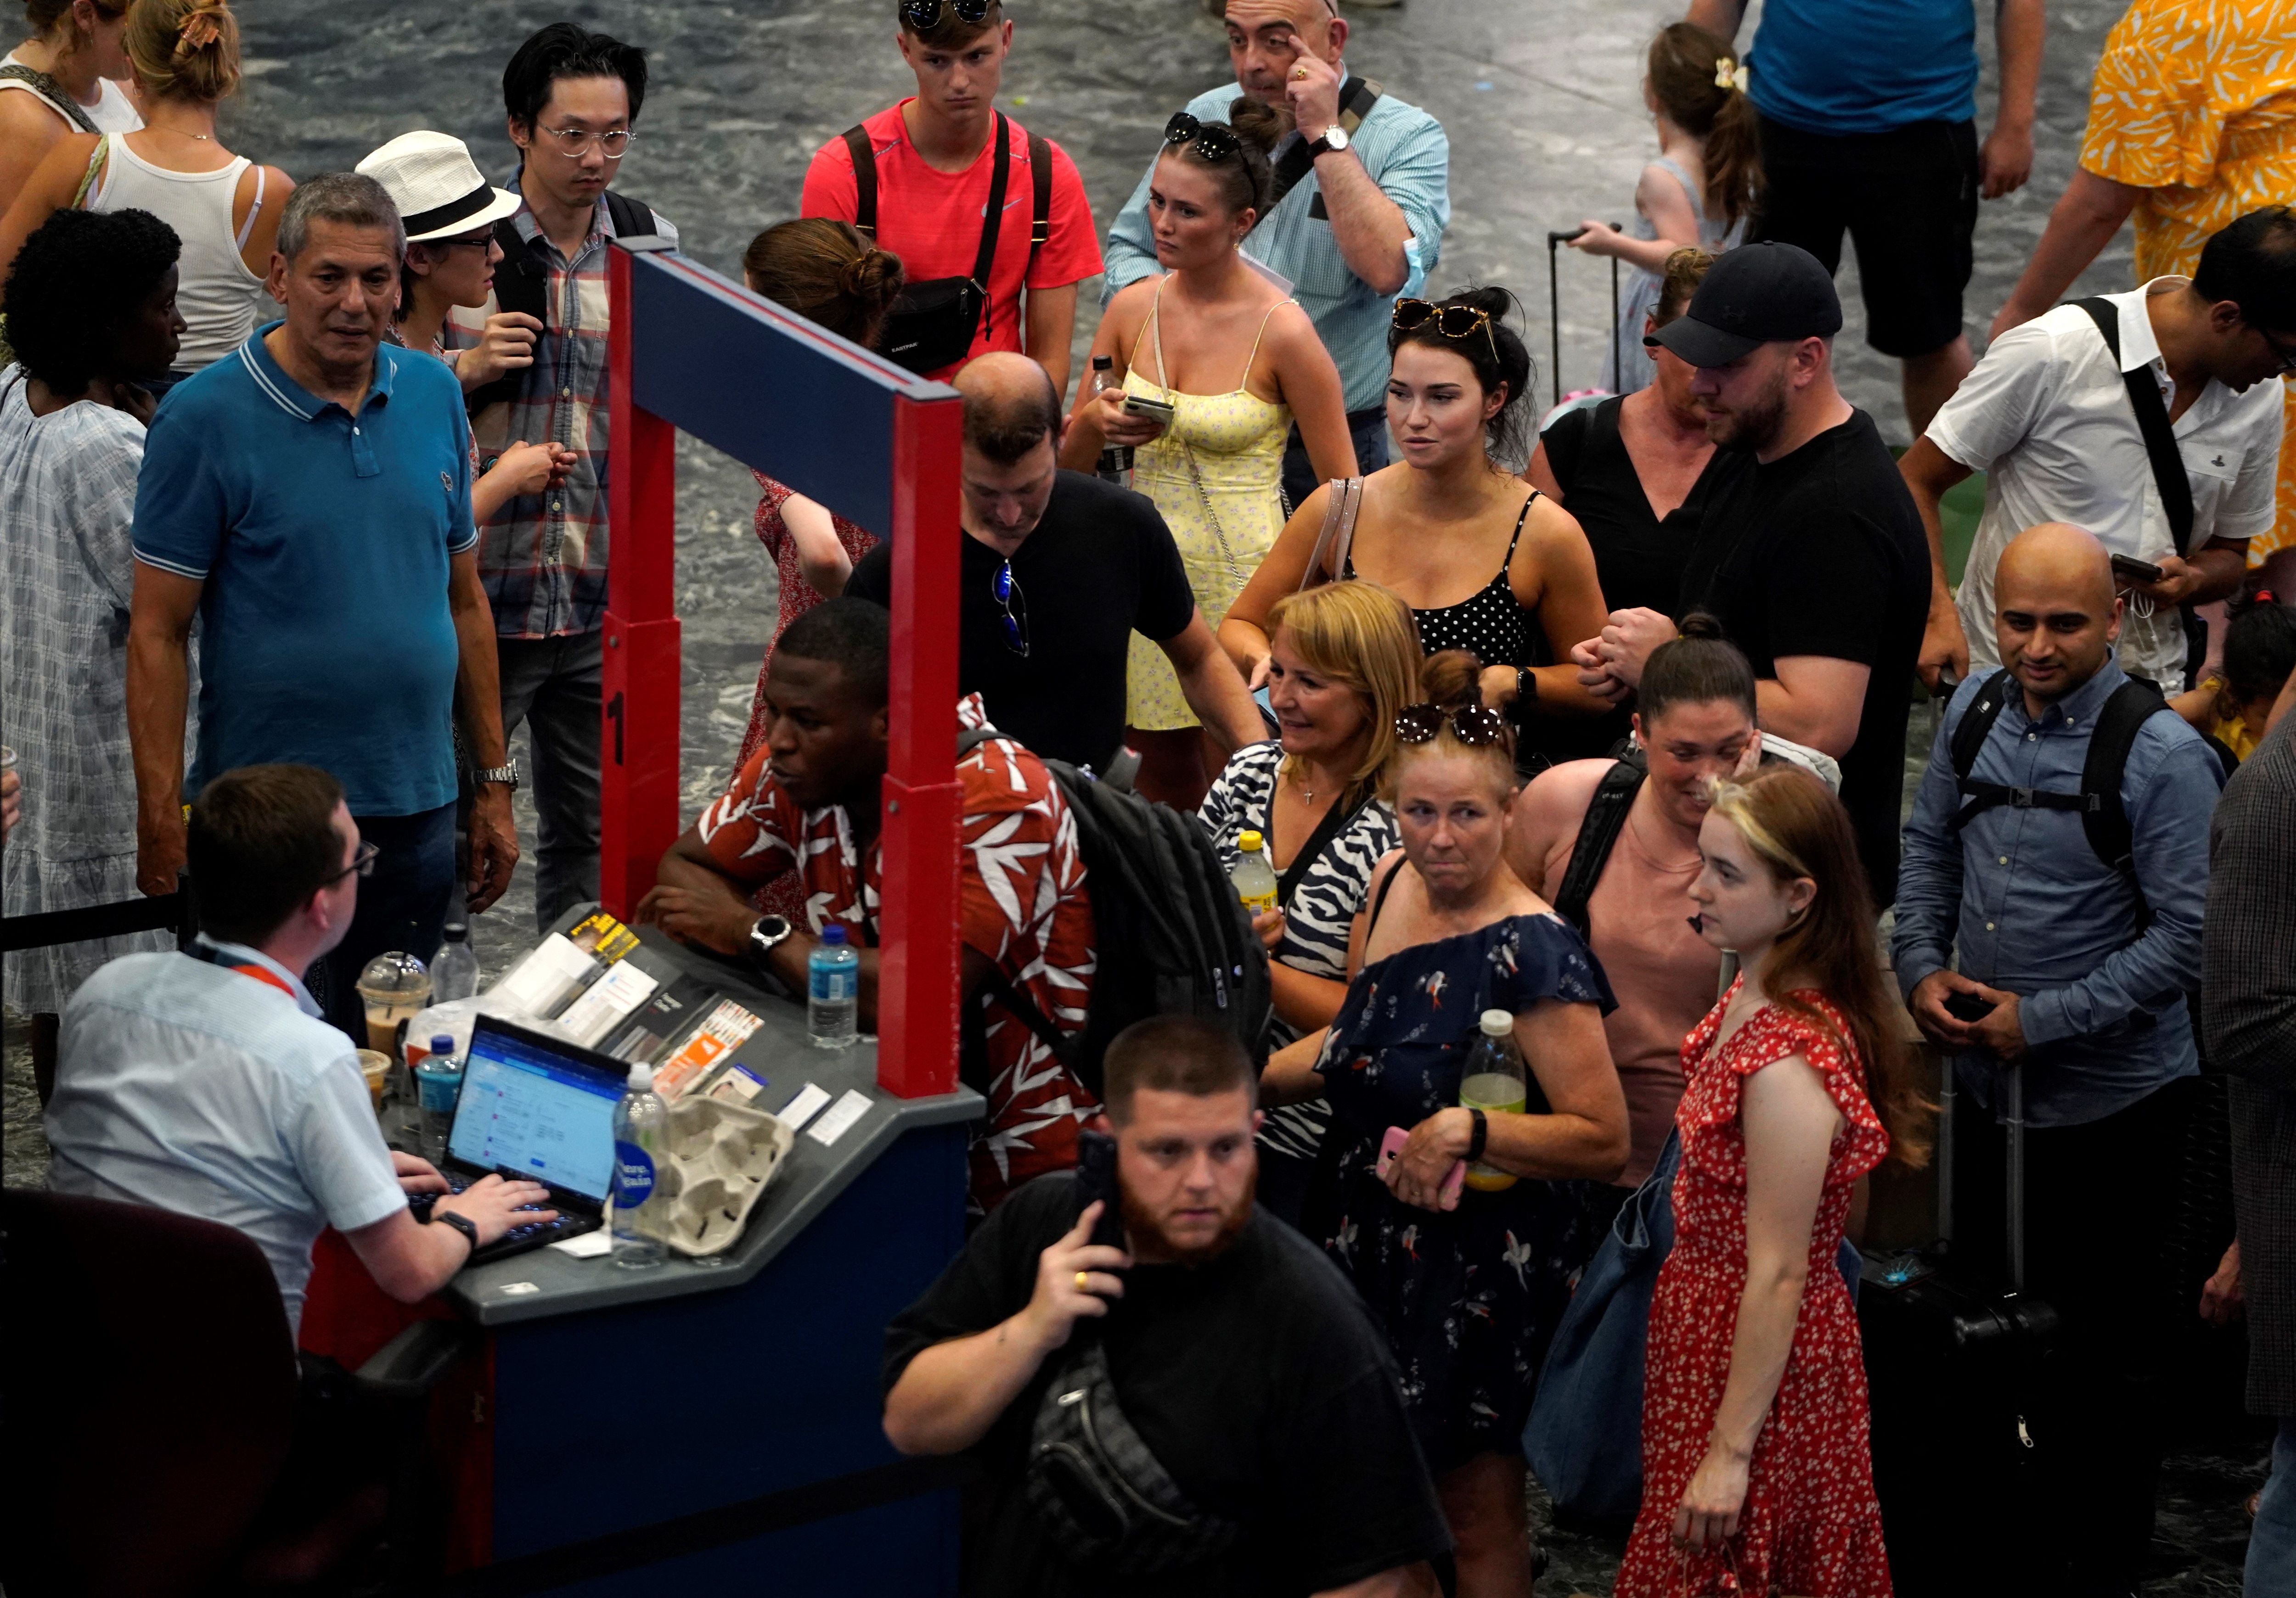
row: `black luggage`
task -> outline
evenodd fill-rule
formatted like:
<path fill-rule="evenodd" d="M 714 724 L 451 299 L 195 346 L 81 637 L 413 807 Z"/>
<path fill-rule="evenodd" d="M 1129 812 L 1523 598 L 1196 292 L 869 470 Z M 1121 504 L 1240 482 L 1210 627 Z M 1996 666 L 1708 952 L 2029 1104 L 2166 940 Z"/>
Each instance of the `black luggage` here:
<path fill-rule="evenodd" d="M 1895 1589 L 1900 1598 L 2049 1590 L 2044 1560 L 2062 1564 L 2065 1549 L 2046 1524 L 2036 1473 L 2050 1445 L 2034 1414 L 2057 1343 L 2058 1318 L 2051 1306 L 2024 1292 L 2022 1074 L 2013 1066 L 2001 1073 L 2007 1151 L 2007 1290 L 1948 1250 L 1915 1258 L 1866 1259 L 1857 1306 L 1871 1395 L 1873 1463 Z M 1949 1067 L 1941 1096 L 1939 1231 L 1949 1239 L 1954 1093 Z"/>
<path fill-rule="evenodd" d="M 1562 393 L 1560 373 L 1560 312 L 1556 253 L 1559 245 L 1577 238 L 1587 230 L 1583 227 L 1553 231 L 1546 234 L 1550 289 L 1551 379 L 1553 405 L 1560 405 Z M 1611 342 L 1616 367 L 1623 367 L 1623 340 L 1619 325 L 1620 293 L 1620 261 L 1612 256 L 1610 262 L 1611 316 L 1608 338 Z"/>

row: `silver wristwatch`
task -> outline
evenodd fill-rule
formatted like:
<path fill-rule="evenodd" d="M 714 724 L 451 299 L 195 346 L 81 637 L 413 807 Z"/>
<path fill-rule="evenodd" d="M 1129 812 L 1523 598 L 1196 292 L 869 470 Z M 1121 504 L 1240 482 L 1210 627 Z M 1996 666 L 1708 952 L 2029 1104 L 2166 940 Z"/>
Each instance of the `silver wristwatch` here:
<path fill-rule="evenodd" d="M 771 914 L 759 918 L 749 934 L 749 951 L 753 963 L 761 971 L 767 969 L 768 958 L 774 949 L 791 937 L 795 930 L 792 923 L 783 917 Z"/>
<path fill-rule="evenodd" d="M 1351 141 L 1346 128 L 1335 122 L 1328 127 L 1324 135 L 1308 146 L 1312 159 L 1326 152 L 1345 151 L 1349 147 Z"/>
<path fill-rule="evenodd" d="M 502 783 L 515 791 L 521 785 L 520 769 L 514 758 L 502 766 L 475 769 L 471 774 L 473 787 Z"/>

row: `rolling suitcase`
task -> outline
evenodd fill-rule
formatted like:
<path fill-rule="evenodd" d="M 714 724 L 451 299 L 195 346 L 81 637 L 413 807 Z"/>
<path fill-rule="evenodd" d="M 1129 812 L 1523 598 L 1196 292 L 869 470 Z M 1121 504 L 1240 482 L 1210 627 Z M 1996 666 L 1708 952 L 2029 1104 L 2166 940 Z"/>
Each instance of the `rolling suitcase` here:
<path fill-rule="evenodd" d="M 2022 1073 L 2013 1068 L 2001 1074 L 2006 1143 L 2007 1291 L 1948 1252 L 1915 1260 L 1866 1260 L 1857 1306 L 1871 1395 L 1873 1464 L 1895 1589 L 1901 1598 L 1924 1598 L 1977 1590 L 2048 1592 L 2047 1562 L 2062 1562 L 2062 1547 L 2047 1529 L 2036 1474 L 2050 1443 L 2033 1414 L 2057 1343 L 2058 1317 L 2050 1306 L 2025 1291 Z M 1942 1094 L 1940 1232 L 1949 1238 L 1953 1087 L 1948 1069 Z"/>
<path fill-rule="evenodd" d="M 1546 235 L 1550 286 L 1550 323 L 1552 405 L 1561 405 L 1562 394 L 1560 373 L 1560 317 L 1556 251 L 1559 245 L 1578 237 L 1586 229 L 1580 228 L 1548 232 Z M 1610 258 L 1611 297 L 1610 339 L 1613 345 L 1614 365 L 1623 366 L 1619 347 L 1620 265 L 1618 257 Z"/>

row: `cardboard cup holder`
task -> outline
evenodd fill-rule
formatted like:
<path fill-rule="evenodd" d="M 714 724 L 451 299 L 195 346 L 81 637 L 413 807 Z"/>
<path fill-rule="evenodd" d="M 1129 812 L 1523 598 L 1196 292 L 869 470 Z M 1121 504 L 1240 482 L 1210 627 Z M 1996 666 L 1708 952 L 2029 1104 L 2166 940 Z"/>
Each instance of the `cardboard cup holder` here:
<path fill-rule="evenodd" d="M 749 1107 L 710 1098 L 681 1098 L 669 1105 L 669 1154 L 656 1175 L 656 1194 L 670 1201 L 664 1240 L 669 1248 L 687 1256 L 715 1255 L 729 1248 L 741 1237 L 752 1208 L 794 1145 L 794 1134 L 774 1115 Z"/>

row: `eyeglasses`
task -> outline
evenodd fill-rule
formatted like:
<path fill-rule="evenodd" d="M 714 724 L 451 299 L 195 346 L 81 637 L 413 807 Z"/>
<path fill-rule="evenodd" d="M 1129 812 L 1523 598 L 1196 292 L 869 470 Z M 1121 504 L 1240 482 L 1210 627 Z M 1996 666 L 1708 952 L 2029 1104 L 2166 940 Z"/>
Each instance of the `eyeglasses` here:
<path fill-rule="evenodd" d="M 905 0 L 902 9 L 903 20 L 912 32 L 922 34 L 936 26 L 942 17 L 945 4 L 962 21 L 969 25 L 978 25 L 985 20 L 994 0 Z"/>
<path fill-rule="evenodd" d="M 549 135 L 556 148 L 568 156 L 579 157 L 587 152 L 594 142 L 599 143 L 608 161 L 619 161 L 627 153 L 627 148 L 636 135 L 628 130 L 616 129 L 600 133 L 589 129 L 574 127 L 543 127 L 538 130 Z"/>
<path fill-rule="evenodd" d="M 1163 137 L 1167 145 L 1177 147 L 1193 143 L 1199 155 L 1207 162 L 1216 163 L 1226 160 L 1236 154 L 1241 143 L 1233 129 L 1224 125 L 1208 125 L 1184 111 L 1173 114 L 1165 127 Z"/>
<path fill-rule="evenodd" d="M 1396 714 L 1395 727 L 1399 740 L 1406 744 L 1418 745 L 1436 740 L 1447 719 L 1458 742 L 1471 746 L 1482 747 L 1501 743 L 1506 733 L 1505 718 L 1497 709 L 1477 703 L 1447 708 L 1429 701 L 1405 707 Z"/>
<path fill-rule="evenodd" d="M 2261 329 L 2258 329 L 2259 335 L 2276 359 L 2277 365 L 2277 375 L 2284 377 L 2296 372 L 2296 349 L 2282 344 Z"/>
<path fill-rule="evenodd" d="M 1479 329 L 1485 332 L 1495 363 L 1499 360 L 1488 311 L 1476 307 L 1456 304 L 1439 306 L 1422 299 L 1406 298 L 1395 300 L 1391 316 L 1392 327 L 1398 332 L 1412 332 L 1433 321 L 1439 332 L 1445 338 L 1455 341 L 1469 339 Z"/>
<path fill-rule="evenodd" d="M 479 234 L 426 241 L 433 248 L 442 249 L 465 247 L 486 250 L 494 243 L 494 234 L 491 228 Z"/>
<path fill-rule="evenodd" d="M 1015 578 L 1008 557 L 992 577 L 991 593 L 1002 609 L 1002 625 L 1006 648 L 1025 660 L 1030 653 L 1025 596 Z"/>
<path fill-rule="evenodd" d="M 322 886 L 330 886 L 354 873 L 363 879 L 371 878 L 380 850 L 378 846 L 370 841 L 362 840 L 357 848 L 351 864 L 325 880 Z"/>

